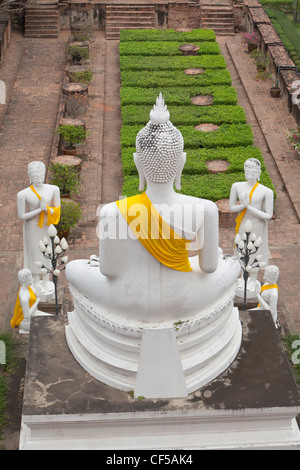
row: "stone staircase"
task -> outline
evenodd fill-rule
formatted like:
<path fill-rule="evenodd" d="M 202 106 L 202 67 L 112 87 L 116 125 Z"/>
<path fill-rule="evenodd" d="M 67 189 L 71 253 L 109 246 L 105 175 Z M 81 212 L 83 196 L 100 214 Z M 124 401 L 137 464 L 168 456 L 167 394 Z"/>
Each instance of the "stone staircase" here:
<path fill-rule="evenodd" d="M 38 38 L 54 38 L 58 37 L 59 31 L 59 18 L 58 5 L 57 3 L 51 4 L 41 4 L 43 3 L 32 6 L 25 7 L 25 37 Z"/>
<path fill-rule="evenodd" d="M 218 5 L 212 4 L 201 4 L 201 28 L 208 29 L 213 29 L 217 35 L 234 35 L 234 15 L 232 6 L 222 4 Z"/>
<path fill-rule="evenodd" d="M 110 40 L 115 39 L 119 39 L 119 34 L 121 29 L 153 29 L 155 26 L 155 5 L 128 5 L 107 5 L 106 10 L 106 39 Z"/>

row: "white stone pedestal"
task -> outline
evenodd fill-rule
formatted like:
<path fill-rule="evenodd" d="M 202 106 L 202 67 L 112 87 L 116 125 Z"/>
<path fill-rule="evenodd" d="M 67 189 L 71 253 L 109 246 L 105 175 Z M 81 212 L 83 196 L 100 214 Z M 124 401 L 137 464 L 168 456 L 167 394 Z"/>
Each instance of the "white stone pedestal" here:
<path fill-rule="evenodd" d="M 184 318 L 179 322 L 170 321 L 153 323 L 140 322 L 118 317 L 111 312 L 106 311 L 92 302 L 74 287 L 70 286 L 74 304 L 74 311 L 69 313 L 66 337 L 69 348 L 80 365 L 93 377 L 106 384 L 125 391 L 134 391 L 135 396 L 141 395 L 147 398 L 176 398 L 185 396 L 201 387 L 224 371 L 236 357 L 241 343 L 241 328 L 238 309 L 233 304 L 235 293 L 235 284 L 218 302 L 189 318 Z"/>
<path fill-rule="evenodd" d="M 143 449 L 153 450 L 236 449 L 300 449 L 300 434 L 296 419 L 300 411 L 300 399 L 298 390 L 270 313 L 262 311 L 242 311 L 240 315 L 243 329 L 243 340 L 239 353 L 229 367 L 220 375 L 205 385 L 184 397 L 176 398 L 153 399 L 133 398 L 133 393 L 119 390 L 104 384 L 93 378 L 75 360 L 65 341 L 65 326 L 67 319 L 60 317 L 37 317 L 32 319 L 24 394 L 20 448 L 24 450 L 72 450 L 132 450 L 133 455 Z"/>

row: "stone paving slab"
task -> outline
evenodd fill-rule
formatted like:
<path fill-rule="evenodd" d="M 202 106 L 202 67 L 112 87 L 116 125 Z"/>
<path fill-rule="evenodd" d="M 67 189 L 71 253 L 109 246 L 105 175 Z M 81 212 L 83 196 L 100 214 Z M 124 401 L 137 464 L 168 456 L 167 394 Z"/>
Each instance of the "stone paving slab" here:
<path fill-rule="evenodd" d="M 142 401 L 132 398 L 131 394 L 125 391 L 120 391 L 93 378 L 78 364 L 67 345 L 64 332 L 68 319 L 61 317 L 35 317 L 32 322 L 31 339 L 29 346 L 29 354 L 23 410 L 23 415 L 65 415 L 75 413 L 100 413 L 168 409 L 175 407 L 187 409 L 194 406 L 199 409 L 236 409 L 293 406 L 300 406 L 300 396 L 270 314 L 268 311 L 257 312 L 243 311 L 240 318 L 244 328 L 244 339 L 243 346 L 231 366 L 219 376 L 194 393 L 189 394 L 187 398 L 173 399 L 147 399 Z M 259 360 L 261 369 L 257 374 Z M 229 386 L 222 386 L 226 381 Z M 59 375 L 61 381 L 56 381 Z M 210 389 L 210 394 L 204 393 Z"/>

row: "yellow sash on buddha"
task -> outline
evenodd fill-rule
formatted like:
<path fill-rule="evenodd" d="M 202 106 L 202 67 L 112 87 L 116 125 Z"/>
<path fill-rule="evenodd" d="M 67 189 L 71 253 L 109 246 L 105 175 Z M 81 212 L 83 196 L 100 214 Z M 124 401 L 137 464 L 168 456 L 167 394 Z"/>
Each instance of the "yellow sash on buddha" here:
<path fill-rule="evenodd" d="M 190 242 L 176 233 L 172 229 L 162 218 L 151 202 L 145 192 L 142 194 L 116 201 L 117 206 L 133 232 L 138 239 L 151 255 L 153 255 L 158 261 L 171 269 L 186 272 L 192 271 L 188 256 L 188 245 Z"/>
<path fill-rule="evenodd" d="M 14 310 L 14 313 L 10 323 L 11 323 L 11 327 L 13 328 L 20 325 L 24 318 L 23 311 L 22 307 L 20 303 L 19 294 L 20 290 L 19 290 Z M 36 300 L 36 296 L 34 292 L 31 287 L 28 287 L 29 292 L 30 294 L 29 303 L 29 307 L 30 307 L 34 304 Z"/>
<path fill-rule="evenodd" d="M 278 291 L 278 285 L 276 284 L 272 284 L 274 285 L 263 285 L 261 288 L 261 292 L 263 292 L 263 291 L 275 288 L 277 288 Z M 260 307 L 260 303 L 256 306 L 259 307 Z"/>
<path fill-rule="evenodd" d="M 244 208 L 239 214 L 236 219 L 236 224 L 235 231 L 236 235 L 239 231 L 240 226 L 243 218 L 246 212 L 247 208 Z M 259 184 L 257 181 L 256 183 L 251 190 L 249 196 L 249 204 L 250 204 L 252 197 L 253 194 L 255 189 L 256 189 Z"/>
<path fill-rule="evenodd" d="M 60 217 L 61 206 L 57 207 L 51 207 L 47 206 L 47 217 L 48 215 L 47 224 L 48 226 L 52 224 L 55 225 L 59 223 Z M 40 214 L 39 218 L 39 222 L 38 224 L 41 229 L 43 227 L 44 219 L 44 212 L 43 210 Z M 36 191 L 32 184 L 30 188 L 35 194 L 38 198 L 41 201 L 41 197 Z M 53 214 L 51 214 L 51 210 L 53 210 Z"/>

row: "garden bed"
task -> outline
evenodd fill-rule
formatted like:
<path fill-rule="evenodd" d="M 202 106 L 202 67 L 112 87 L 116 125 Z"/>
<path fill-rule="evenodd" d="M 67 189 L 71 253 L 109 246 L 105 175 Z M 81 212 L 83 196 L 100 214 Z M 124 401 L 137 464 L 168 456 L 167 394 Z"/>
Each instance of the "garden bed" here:
<path fill-rule="evenodd" d="M 251 127 L 246 122 L 245 112 L 237 103 L 237 93 L 231 82 L 230 74 L 226 67 L 226 63 L 215 40 L 214 32 L 210 30 L 194 30 L 187 33 L 182 33 L 171 30 L 123 30 L 120 36 L 121 100 L 122 123 L 121 134 L 122 162 L 124 178 L 122 194 L 130 197 L 138 192 L 138 176 L 133 160 L 137 133 L 149 120 L 149 114 L 159 93 L 162 92 L 170 114 L 170 121 L 182 132 L 187 159 L 182 176 L 181 192 L 190 195 L 215 201 L 229 198 L 230 190 L 233 183 L 244 179 L 243 165 L 245 160 L 251 157 L 258 158 L 262 164 L 261 182 L 275 190 L 265 167 L 260 149 L 254 146 Z M 192 43 L 200 47 L 196 56 L 183 56 L 177 48 L 184 43 Z M 221 161 L 228 162 L 220 172 L 211 171 L 206 162 Z"/>

